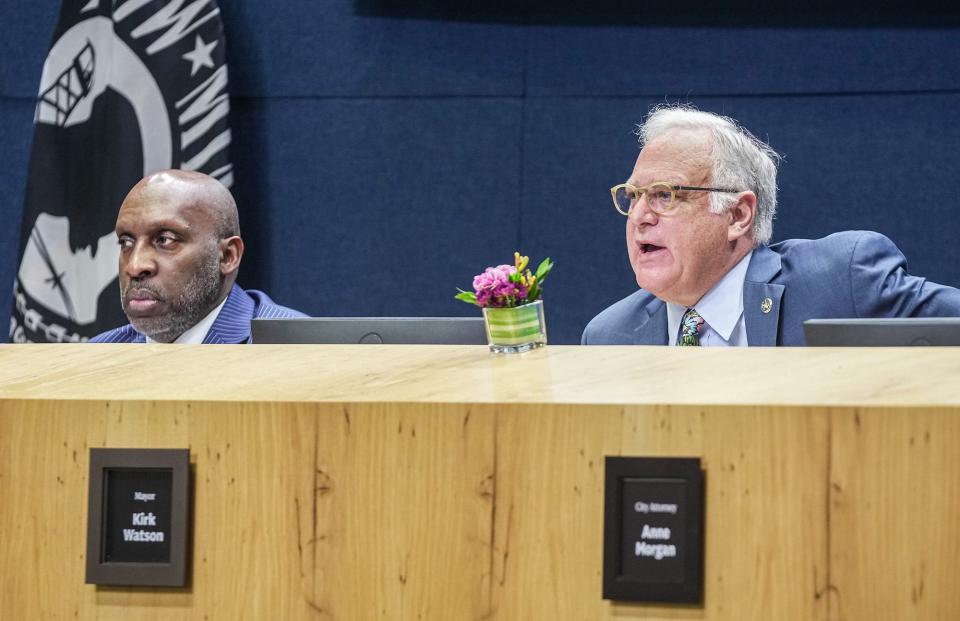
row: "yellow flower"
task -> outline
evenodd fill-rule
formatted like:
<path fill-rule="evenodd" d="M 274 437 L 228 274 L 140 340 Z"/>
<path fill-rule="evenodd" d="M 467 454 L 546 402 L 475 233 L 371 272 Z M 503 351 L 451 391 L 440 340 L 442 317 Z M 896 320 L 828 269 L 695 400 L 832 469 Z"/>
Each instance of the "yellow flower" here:
<path fill-rule="evenodd" d="M 518 251 L 514 253 L 515 257 L 515 264 L 517 271 L 522 273 L 526 267 L 529 261 L 529 257 L 525 256 L 521 256 Z"/>

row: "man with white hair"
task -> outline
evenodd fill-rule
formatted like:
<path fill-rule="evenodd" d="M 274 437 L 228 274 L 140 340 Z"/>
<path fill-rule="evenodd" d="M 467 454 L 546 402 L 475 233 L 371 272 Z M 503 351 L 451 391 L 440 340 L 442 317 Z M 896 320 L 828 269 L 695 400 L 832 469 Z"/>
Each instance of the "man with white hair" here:
<path fill-rule="evenodd" d="M 585 328 L 582 344 L 625 344 L 739 346 L 804 345 L 802 322 L 812 318 L 847 318 L 929 316 L 960 316 L 960 290 L 906 274 L 906 259 L 889 239 L 873 231 L 841 232 L 816 240 L 789 240 L 769 245 L 776 206 L 778 154 L 732 119 L 684 106 L 665 106 L 654 108 L 638 131 L 642 147 L 629 180 L 611 188 L 615 208 L 626 217 L 627 252 L 640 290 L 599 313 Z"/>

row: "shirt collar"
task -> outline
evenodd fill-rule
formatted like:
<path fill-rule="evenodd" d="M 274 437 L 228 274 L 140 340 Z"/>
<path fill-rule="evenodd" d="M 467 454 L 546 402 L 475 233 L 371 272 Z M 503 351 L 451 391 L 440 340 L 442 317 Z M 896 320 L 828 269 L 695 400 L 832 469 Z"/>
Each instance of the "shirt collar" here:
<path fill-rule="evenodd" d="M 732 333 L 743 312 L 743 288 L 747 270 L 753 251 L 751 250 L 710 289 L 693 307 L 709 327 L 726 341 L 730 340 Z M 672 339 L 676 338 L 682 318 L 688 307 L 667 302 L 668 333 Z"/>
<path fill-rule="evenodd" d="M 210 328 L 226 303 L 227 297 L 222 302 L 209 313 L 199 322 L 179 336 L 173 343 L 178 344 L 202 344 Z M 147 336 L 146 343 L 156 343 L 156 341 Z"/>

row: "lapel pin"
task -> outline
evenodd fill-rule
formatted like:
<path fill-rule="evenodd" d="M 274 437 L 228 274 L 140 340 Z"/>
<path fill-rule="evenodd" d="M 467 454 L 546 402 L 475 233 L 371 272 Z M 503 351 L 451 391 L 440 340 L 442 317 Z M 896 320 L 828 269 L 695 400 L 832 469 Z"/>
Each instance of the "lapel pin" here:
<path fill-rule="evenodd" d="M 765 314 L 769 313 L 771 311 L 773 304 L 771 298 L 767 297 L 762 300 L 760 307 L 761 312 Z"/>

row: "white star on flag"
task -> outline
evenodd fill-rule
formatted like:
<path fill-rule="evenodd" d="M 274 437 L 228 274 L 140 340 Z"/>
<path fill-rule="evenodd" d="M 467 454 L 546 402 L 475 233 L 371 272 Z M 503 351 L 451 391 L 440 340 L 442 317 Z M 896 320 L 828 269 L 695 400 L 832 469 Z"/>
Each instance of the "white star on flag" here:
<path fill-rule="evenodd" d="M 211 53 L 218 43 L 217 39 L 208 44 L 203 42 L 202 38 L 198 35 L 195 40 L 195 48 L 191 51 L 183 55 L 183 59 L 191 62 L 191 77 L 193 77 L 201 67 L 214 68 L 215 65 L 212 58 Z"/>

